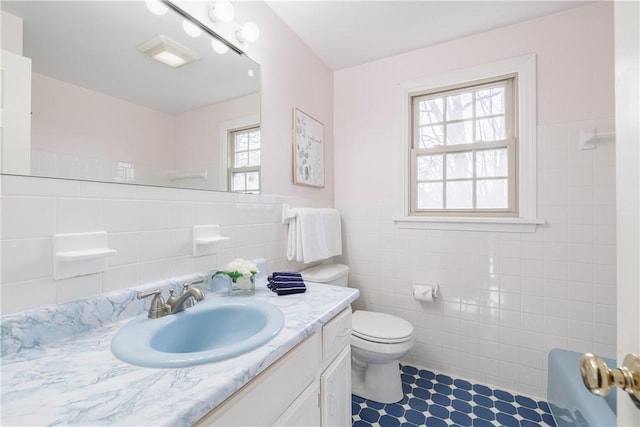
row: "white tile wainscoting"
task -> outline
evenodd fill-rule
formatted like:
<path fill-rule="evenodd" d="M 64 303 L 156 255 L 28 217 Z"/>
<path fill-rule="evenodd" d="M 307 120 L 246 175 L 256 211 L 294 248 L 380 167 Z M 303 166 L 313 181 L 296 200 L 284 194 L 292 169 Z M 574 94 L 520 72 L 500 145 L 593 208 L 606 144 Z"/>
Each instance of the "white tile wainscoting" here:
<path fill-rule="evenodd" d="M 204 272 L 223 265 L 235 257 L 251 258 L 266 257 L 271 269 L 299 269 L 303 267 L 286 261 L 286 226 L 281 223 L 282 203 L 294 206 L 327 207 L 333 201 L 177 189 L 5 175 L 2 179 L 1 247 L 1 307 L 2 315 L 33 308 L 62 303 L 90 296 L 195 272 Z M 60 280 L 53 280 L 53 235 L 60 233 L 77 233 L 103 230 L 107 232 L 109 247 L 118 250 L 117 255 L 109 257 L 107 272 Z M 221 234 L 232 238 L 220 244 L 217 254 L 197 257 L 192 256 L 193 225 L 221 224 Z"/>
<path fill-rule="evenodd" d="M 413 364 L 542 398 L 546 396 L 547 352 L 554 347 L 615 357 L 616 323 L 615 204 L 615 145 L 612 141 L 599 143 L 594 150 L 578 150 L 579 122 L 538 126 L 538 216 L 547 222 L 534 233 L 508 233 L 414 230 L 397 230 L 392 219 L 401 209 L 396 200 L 336 200 L 335 206 L 342 212 L 345 252 L 341 261 L 351 266 L 350 285 L 359 289 L 362 295 L 355 304 L 355 309 L 369 309 L 398 315 L 412 322 L 415 328 L 416 345 L 405 359 Z M 441 299 L 429 305 L 411 299 L 412 281 L 440 283 Z"/>

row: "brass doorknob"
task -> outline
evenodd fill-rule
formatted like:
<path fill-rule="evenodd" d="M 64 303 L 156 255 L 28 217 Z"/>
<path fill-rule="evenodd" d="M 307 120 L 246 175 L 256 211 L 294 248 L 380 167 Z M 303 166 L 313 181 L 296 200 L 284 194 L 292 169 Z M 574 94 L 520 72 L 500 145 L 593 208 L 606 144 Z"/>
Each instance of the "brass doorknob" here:
<path fill-rule="evenodd" d="M 592 393 L 599 396 L 606 396 L 614 386 L 622 389 L 628 393 L 636 405 L 640 408 L 640 356 L 633 354 L 628 354 L 625 358 L 621 367 L 616 369 L 610 369 L 603 360 L 599 357 L 590 353 L 586 353 L 581 357 L 580 364 L 581 375 L 585 386 Z"/>

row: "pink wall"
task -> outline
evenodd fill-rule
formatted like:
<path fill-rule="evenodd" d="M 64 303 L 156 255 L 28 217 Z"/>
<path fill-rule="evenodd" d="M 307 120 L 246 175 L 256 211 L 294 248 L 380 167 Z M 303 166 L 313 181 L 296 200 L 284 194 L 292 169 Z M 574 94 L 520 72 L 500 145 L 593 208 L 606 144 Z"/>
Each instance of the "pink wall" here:
<path fill-rule="evenodd" d="M 400 187 L 396 179 L 399 162 L 399 83 L 441 74 L 448 71 L 533 53 L 537 55 L 537 87 L 538 125 L 613 116 L 613 30 L 612 3 L 601 2 L 560 13 L 483 33 L 339 71 L 335 73 L 334 114 L 335 157 L 336 179 L 340 184 L 336 189 L 336 200 L 357 197 L 391 198 Z"/>
<path fill-rule="evenodd" d="M 125 161 L 161 168 L 173 168 L 174 120 L 172 116 L 38 74 L 33 72 L 32 83 L 32 149 L 56 153 L 74 154 L 86 158 Z"/>
<path fill-rule="evenodd" d="M 333 199 L 334 194 L 333 161 L 333 73 L 282 21 L 264 2 L 260 1 L 234 2 L 238 19 L 259 23 L 261 32 L 260 39 L 250 46 L 250 56 L 261 64 L 262 78 L 262 139 L 264 144 L 262 177 L 265 194 L 285 195 L 315 199 Z M 292 117 L 294 107 L 299 108 L 324 124 L 325 136 L 325 187 L 321 189 L 292 185 Z"/>

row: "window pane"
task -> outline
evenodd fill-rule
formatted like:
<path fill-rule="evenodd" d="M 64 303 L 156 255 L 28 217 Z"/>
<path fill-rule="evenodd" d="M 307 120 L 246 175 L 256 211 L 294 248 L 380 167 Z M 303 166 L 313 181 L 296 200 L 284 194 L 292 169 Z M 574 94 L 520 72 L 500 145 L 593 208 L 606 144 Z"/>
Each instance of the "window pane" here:
<path fill-rule="evenodd" d="M 443 209 L 443 182 L 438 182 L 436 183 L 421 183 L 417 184 L 417 209 Z"/>
<path fill-rule="evenodd" d="M 473 125 L 472 121 L 467 121 L 465 122 L 449 124 L 447 126 L 447 145 L 453 145 L 469 143 L 473 142 Z"/>
<path fill-rule="evenodd" d="M 259 179 L 259 173 L 257 172 L 248 172 L 247 175 L 247 190 L 255 190 L 259 189 L 260 184 Z"/>
<path fill-rule="evenodd" d="M 466 119 L 472 118 L 473 114 L 473 98 L 472 93 L 463 93 L 461 94 L 447 97 L 447 121 L 455 120 Z"/>
<path fill-rule="evenodd" d="M 235 151 L 242 151 L 247 150 L 248 142 L 248 136 L 245 132 L 241 134 L 236 134 L 235 137 Z"/>
<path fill-rule="evenodd" d="M 494 118 L 483 119 L 479 119 L 476 123 L 476 138 L 481 141 L 489 141 L 502 140 L 506 138 L 505 131 L 505 121 L 504 117 L 492 117 Z"/>
<path fill-rule="evenodd" d="M 435 123 L 439 123 L 443 121 L 443 98 L 436 98 L 434 99 L 424 100 L 418 102 L 419 114 L 419 125 L 431 124 Z"/>
<path fill-rule="evenodd" d="M 232 176 L 232 191 L 244 191 L 245 189 L 245 173 L 233 173 Z"/>
<path fill-rule="evenodd" d="M 253 150 L 262 148 L 260 146 L 260 131 L 256 131 L 254 132 L 250 132 L 248 136 L 249 140 L 249 149 Z"/>
<path fill-rule="evenodd" d="M 434 126 L 427 126 L 419 128 L 419 143 L 418 148 L 427 148 L 436 146 L 440 146 L 444 145 L 444 130 L 442 125 L 436 125 Z"/>
<path fill-rule="evenodd" d="M 446 208 L 449 209 L 463 209 L 472 208 L 472 181 L 455 181 L 453 182 L 446 182 L 446 189 L 447 195 Z"/>
<path fill-rule="evenodd" d="M 508 188 L 507 179 L 497 179 L 493 180 L 480 180 L 476 182 L 477 188 L 477 192 L 476 196 L 478 208 L 508 208 Z"/>
<path fill-rule="evenodd" d="M 448 154 L 446 155 L 447 179 L 468 178 L 474 177 L 473 176 L 472 152 L 464 152 Z"/>
<path fill-rule="evenodd" d="M 504 109 L 505 87 L 498 87 L 496 88 L 490 88 L 476 92 L 476 115 L 480 117 L 499 114 L 504 114 Z"/>
<path fill-rule="evenodd" d="M 506 177 L 508 174 L 508 157 L 507 148 L 502 149 L 482 150 L 476 152 L 476 176 L 481 177 Z"/>
<path fill-rule="evenodd" d="M 259 166 L 260 164 L 260 150 L 256 150 L 252 151 L 249 151 L 248 156 L 249 154 L 249 166 Z"/>
<path fill-rule="evenodd" d="M 236 153 L 235 158 L 235 166 L 236 168 L 240 167 L 244 167 L 248 166 L 248 153 L 246 152 L 239 152 L 241 153 Z"/>
<path fill-rule="evenodd" d="M 443 158 L 441 154 L 438 155 L 426 155 L 418 156 L 416 160 L 417 164 L 417 180 L 443 180 Z"/>

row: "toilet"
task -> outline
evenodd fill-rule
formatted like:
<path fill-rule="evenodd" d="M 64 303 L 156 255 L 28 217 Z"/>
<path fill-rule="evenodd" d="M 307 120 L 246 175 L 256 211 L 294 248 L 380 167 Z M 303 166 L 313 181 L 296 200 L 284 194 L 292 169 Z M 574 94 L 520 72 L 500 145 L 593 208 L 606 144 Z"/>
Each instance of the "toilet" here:
<path fill-rule="evenodd" d="M 399 317 L 383 313 L 358 310 L 353 313 L 352 322 L 351 347 L 352 355 L 352 393 L 363 398 L 382 403 L 394 403 L 403 399 L 403 393 L 400 376 L 399 360 L 407 354 L 414 345 L 413 328 L 411 323 Z M 342 264 L 321 264 L 300 272 L 304 280 L 313 282 L 344 286 L 348 286 L 348 279 L 349 267 Z"/>

